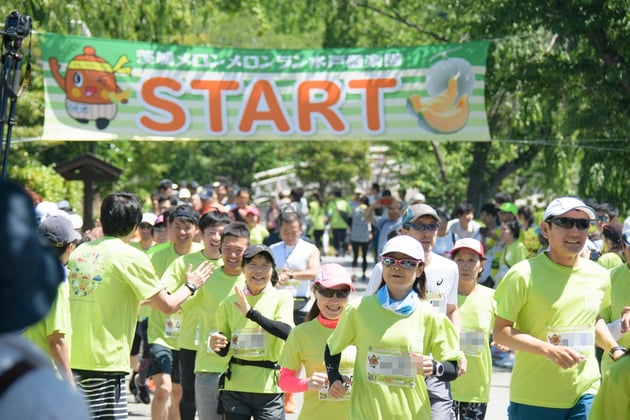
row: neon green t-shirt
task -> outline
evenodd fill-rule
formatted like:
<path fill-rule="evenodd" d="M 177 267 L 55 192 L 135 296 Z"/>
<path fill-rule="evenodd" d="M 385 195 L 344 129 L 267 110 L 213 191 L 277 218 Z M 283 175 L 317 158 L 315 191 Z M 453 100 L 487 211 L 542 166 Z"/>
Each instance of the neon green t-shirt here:
<path fill-rule="evenodd" d="M 603 267 L 609 270 L 613 269 L 624 264 L 624 262 L 620 255 L 615 252 L 606 252 L 597 259 L 597 263 Z"/>
<path fill-rule="evenodd" d="M 607 324 L 620 318 L 623 308 L 630 305 L 630 269 L 627 263 L 610 270 L 611 286 L 611 304 L 602 311 L 600 315 Z M 608 355 L 603 355 L 601 362 L 601 372 L 607 372 L 611 365 L 614 363 Z M 626 332 L 617 340 L 618 344 L 630 349 L 630 332 Z"/>
<path fill-rule="evenodd" d="M 262 225 L 259 223 L 252 227 L 249 228 L 250 234 L 250 245 L 262 244 L 265 238 L 267 238 L 270 234 L 268 230 Z"/>
<path fill-rule="evenodd" d="M 291 332 L 279 360 L 281 366 L 299 372 L 303 365 L 305 369 L 306 377 L 310 377 L 313 373 L 318 372 L 326 374 L 324 359 L 325 346 L 328 339 L 334 330 L 324 326 L 316 319 L 297 325 Z M 326 389 L 320 391 L 312 390 L 305 391 L 302 408 L 299 415 L 300 420 L 335 419 L 341 420 L 346 419 L 349 408 L 349 398 L 351 394 L 347 393 L 348 399 L 338 399 L 330 398 Z M 341 374 L 352 377 L 356 353 L 355 346 L 349 346 L 342 353 L 340 368 Z"/>
<path fill-rule="evenodd" d="M 220 305 L 216 315 L 217 329 L 230 339 L 230 348 L 226 358 L 235 357 L 246 360 L 265 361 L 277 362 L 285 342 L 281 339 L 272 335 L 264 330 L 255 322 L 246 318 L 234 304 L 239 299 L 235 294 L 223 300 Z M 278 371 L 262 367 L 238 365 L 231 363 L 231 379 L 226 378 L 224 390 L 266 394 L 282 392 L 277 383 Z M 267 318 L 293 326 L 293 297 L 287 292 L 272 287 L 255 296 L 247 296 L 247 300 L 252 307 Z"/>
<path fill-rule="evenodd" d="M 348 346 L 354 344 L 357 349 L 350 404 L 349 419 L 431 419 L 430 404 L 423 376 L 417 374 L 410 362 L 409 356 L 410 352 L 426 355 L 432 354 L 435 360 L 459 360 L 461 356 L 458 346 L 453 346 L 449 336 L 458 336 L 452 325 L 445 316 L 435 312 L 430 304 L 423 301 L 414 312 L 407 316 L 402 316 L 382 307 L 376 295 L 370 295 L 347 305 L 337 327 L 327 341 L 332 355 L 337 354 Z M 396 368 L 402 373 L 398 373 L 391 368 L 392 364 Z M 451 329 L 453 333 L 448 333 L 446 329 Z"/>
<path fill-rule="evenodd" d="M 150 307 L 148 317 L 148 342 L 151 344 L 158 344 L 175 350 L 179 349 L 179 344 L 182 322 L 182 312 L 181 310 L 169 315 Z M 170 293 L 174 292 L 185 283 L 185 276 L 164 275 L 172 263 L 181 257 L 176 251 L 174 246 L 172 245 L 149 256 L 157 274 L 161 277 L 161 285 Z M 202 245 L 193 241 L 189 254 L 200 252 Z"/>
<path fill-rule="evenodd" d="M 151 263 L 146 254 L 126 244 L 118 238 L 106 236 L 99 239 L 82 244 L 71 254 L 68 264 L 68 278 L 70 293 L 70 309 L 73 334 L 71 368 L 76 369 L 109 372 L 128 372 L 130 368 L 129 354 L 136 326 L 139 302 L 157 294 L 162 288 Z"/>
<path fill-rule="evenodd" d="M 578 267 L 566 267 L 555 263 L 544 253 L 528 260 L 520 262 L 509 271 L 495 292 L 497 306 L 496 315 L 514 323 L 515 328 L 542 341 L 566 345 L 585 355 L 585 361 L 567 369 L 563 369 L 541 355 L 517 351 L 510 386 L 510 400 L 522 404 L 552 408 L 571 408 L 583 394 L 597 392 L 600 376 L 594 349 L 596 319 L 601 310 L 610 304 L 610 283 L 608 271 L 588 259 L 580 259 Z"/>
<path fill-rule="evenodd" d="M 51 352 L 48 337 L 56 331 L 66 336 L 64 338 L 70 350 L 72 330 L 69 300 L 69 288 L 67 280 L 58 285 L 58 293 L 49 312 L 45 318 L 38 322 L 26 328 L 23 333 L 24 337 L 41 349 L 46 354 L 51 356 Z"/>
<path fill-rule="evenodd" d="M 216 313 L 221 302 L 227 297 L 235 294 L 234 287 L 243 287 L 245 283 L 245 277 L 243 273 L 238 276 L 231 276 L 226 274 L 221 267 L 214 271 L 203 287 L 199 289 L 195 295 L 187 300 L 182 306 L 184 312 L 188 312 L 190 308 L 197 309 L 199 332 L 199 340 L 195 362 L 195 372 L 217 373 L 221 373 L 226 370 L 229 357 L 221 357 L 209 348 L 209 338 L 212 333 L 218 331 L 216 323 Z"/>
<path fill-rule="evenodd" d="M 136 242 L 131 242 L 128 244 L 135 248 L 146 253 L 156 244 L 153 242 L 150 247 L 146 249 L 142 248 L 142 245 L 140 241 Z"/>
<path fill-rule="evenodd" d="M 630 356 L 626 355 L 614 362 L 609 372 L 605 374 L 600 389 L 593 402 L 589 416 L 589 420 L 598 420 L 627 419 L 630 412 Z"/>
<path fill-rule="evenodd" d="M 492 365 L 489 342 L 489 338 L 494 324 L 494 313 L 495 309 L 494 290 L 478 284 L 477 289 L 467 296 L 458 295 L 458 305 L 462 321 L 462 330 L 460 334 L 460 346 L 467 359 L 467 373 L 451 382 L 451 391 L 454 400 L 462 402 L 488 402 L 490 396 Z"/>
<path fill-rule="evenodd" d="M 149 256 L 168 247 L 172 245 L 172 243 L 170 242 L 166 242 L 164 243 L 156 244 L 149 249 L 145 251 Z"/>
<path fill-rule="evenodd" d="M 209 261 L 215 265 L 215 270 L 222 266 L 223 262 L 222 258 L 214 259 L 209 259 L 204 256 L 203 250 L 188 254 L 178 257 L 167 269 L 162 277 L 163 282 L 169 284 L 175 282 L 180 286 L 185 283 L 189 264 L 194 271 L 199 265 L 205 261 Z M 198 344 L 199 324 L 198 319 L 201 315 L 199 313 L 199 307 L 196 305 L 189 305 L 181 312 L 181 326 L 179 336 L 179 342 L 177 347 L 192 350 L 197 350 Z M 188 301 L 195 299 L 192 296 Z M 201 288 L 196 294 L 201 292 Z"/>
<path fill-rule="evenodd" d="M 336 229 L 340 229 L 347 228 L 348 225 L 342 216 L 340 212 L 344 212 L 351 216 L 352 212 L 349 203 L 345 200 L 341 198 L 335 198 L 328 203 L 326 210 L 330 218 L 330 222 L 331 228 Z"/>

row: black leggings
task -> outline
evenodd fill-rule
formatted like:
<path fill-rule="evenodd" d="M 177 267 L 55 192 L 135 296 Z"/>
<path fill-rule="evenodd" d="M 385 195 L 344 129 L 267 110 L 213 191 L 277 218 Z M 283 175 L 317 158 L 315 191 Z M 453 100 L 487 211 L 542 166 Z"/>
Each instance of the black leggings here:
<path fill-rule="evenodd" d="M 357 266 L 358 260 L 359 249 L 361 249 L 362 261 L 362 271 L 364 276 L 368 266 L 367 261 L 367 257 L 369 242 L 355 242 L 351 242 L 353 253 L 353 261 L 352 266 L 355 267 Z"/>
<path fill-rule="evenodd" d="M 194 420 L 196 411 L 195 398 L 195 375 L 194 371 L 195 363 L 196 351 L 182 348 L 179 354 L 180 371 L 181 375 L 180 377 L 183 394 L 180 403 L 180 414 L 182 420 Z"/>

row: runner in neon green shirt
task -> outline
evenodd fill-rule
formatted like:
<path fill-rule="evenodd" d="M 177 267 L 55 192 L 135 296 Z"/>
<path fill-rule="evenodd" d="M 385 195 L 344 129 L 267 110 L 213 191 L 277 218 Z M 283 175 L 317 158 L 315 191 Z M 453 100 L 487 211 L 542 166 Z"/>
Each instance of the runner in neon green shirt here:
<path fill-rule="evenodd" d="M 298 419 L 313 419 L 332 418 L 341 420 L 347 418 L 350 394 L 346 394 L 343 400 L 332 399 L 328 394 L 328 381 L 324 359 L 324 352 L 327 340 L 333 332 L 346 305 L 351 291 L 355 291 L 349 272 L 340 264 L 324 264 L 321 268 L 321 275 L 315 281 L 313 288 L 315 301 L 304 322 L 294 328 L 288 338 L 280 358 L 281 370 L 279 384 L 284 392 L 305 392 L 303 404 Z M 340 366 L 340 372 L 348 377 L 352 377 L 356 351 L 352 345 L 343 351 Z M 303 365 L 307 374 L 305 378 L 298 378 L 299 372 Z"/>
<path fill-rule="evenodd" d="M 484 420 L 490 393 L 492 368 L 489 339 L 494 321 L 495 302 L 493 297 L 494 290 L 479 284 L 478 280 L 484 268 L 485 259 L 483 245 L 477 240 L 470 238 L 464 238 L 456 241 L 451 253 L 453 260 L 458 266 L 459 275 L 458 296 L 458 305 L 462 320 L 462 330 L 460 334 L 460 346 L 467 359 L 467 369 L 466 374 L 451 382 L 451 390 L 456 409 L 456 418 Z"/>
<path fill-rule="evenodd" d="M 215 271 L 209 280 L 208 287 L 202 288 L 196 296 L 184 304 L 184 314 L 190 310 L 196 311 L 199 328 L 199 340 L 194 367 L 195 377 L 195 402 L 200 420 L 211 420 L 223 418 L 217 412 L 219 397 L 219 377 L 226 370 L 229 359 L 217 355 L 209 344 L 211 332 L 217 332 L 216 313 L 219 305 L 225 298 L 234 294 L 234 287 L 242 287 L 245 283 L 242 271 L 242 264 L 243 254 L 249 244 L 249 231 L 245 223 L 239 222 L 234 222 L 223 227 L 220 239 L 220 246 L 223 264 L 221 268 Z"/>
<path fill-rule="evenodd" d="M 608 372 L 604 375 L 601 386 L 592 404 L 589 420 L 600 420 L 623 419 L 627 418 L 630 411 L 630 353 L 626 351 L 626 354 L 615 362 Z"/>
<path fill-rule="evenodd" d="M 563 197 L 552 201 L 546 209 L 541 227 L 542 234 L 550 242 L 548 251 L 512 266 L 495 292 L 497 304 L 494 334 L 495 341 L 516 350 L 516 356 L 511 379 L 509 416 L 511 420 L 549 417 L 586 419 L 594 395 L 597 391 L 600 377 L 594 350 L 595 343 L 607 353 L 617 345 L 605 323 L 597 314 L 610 303 L 610 283 L 608 272 L 594 262 L 579 257 L 586 241 L 588 228 L 596 213 L 577 198 Z M 612 357 L 619 357 L 622 352 L 613 352 Z"/>
<path fill-rule="evenodd" d="M 71 221 L 64 216 L 50 216 L 43 220 L 39 227 L 39 232 L 54 250 L 61 263 L 64 267 L 65 279 L 58 287 L 57 296 L 47 316 L 37 323 L 26 328 L 23 335 L 50 356 L 54 366 L 61 377 L 70 383 L 75 384 L 70 367 L 71 353 L 70 355 L 72 330 L 69 301 L 69 289 L 67 279 L 67 271 L 65 267 L 72 253 L 81 237 L 74 229 Z"/>
<path fill-rule="evenodd" d="M 443 315 L 434 311 L 432 306 L 427 302 L 424 287 L 426 280 L 423 269 L 424 252 L 421 243 L 408 235 L 391 238 L 385 245 L 381 254 L 383 266 L 383 283 L 376 294 L 348 304 L 335 330 L 330 337 L 326 349 L 325 358 L 330 386 L 329 393 L 333 398 L 342 398 L 351 384 L 352 390 L 349 415 L 350 419 L 431 419 L 431 407 L 424 380 L 425 376 L 437 376 L 444 380 L 451 380 L 457 377 L 458 371 L 457 362 L 461 357 L 461 352 L 451 337 L 457 337 L 453 324 Z M 339 370 L 339 360 L 341 351 L 353 343 L 357 349 L 353 379 L 342 376 Z"/>
<path fill-rule="evenodd" d="M 227 297 L 220 305 L 216 315 L 218 332 L 211 335 L 210 347 L 222 356 L 229 357 L 229 368 L 225 375 L 225 387 L 221 394 L 221 403 L 227 415 L 250 416 L 257 418 L 284 418 L 283 395 L 277 383 L 278 358 L 293 325 L 293 298 L 289 293 L 277 289 L 273 286 L 278 277 L 272 251 L 266 245 L 250 245 L 243 255 L 243 269 L 246 279 L 246 287 L 235 287 L 236 295 Z"/>
<path fill-rule="evenodd" d="M 101 221 L 105 237 L 81 245 L 71 255 L 68 264 L 68 277 L 70 289 L 70 304 L 73 332 L 71 365 L 77 385 L 84 393 L 93 416 L 118 418 L 127 416 L 127 408 L 125 378 L 130 368 L 129 355 L 140 302 L 148 300 L 149 304 L 164 312 L 171 313 L 177 311 L 182 302 L 203 285 L 212 272 L 212 264 L 203 264 L 187 273 L 187 283 L 169 295 L 162 287 L 151 263 L 146 254 L 128 245 L 142 216 L 141 204 L 135 195 L 127 193 L 115 193 L 105 198 L 101 207 Z"/>

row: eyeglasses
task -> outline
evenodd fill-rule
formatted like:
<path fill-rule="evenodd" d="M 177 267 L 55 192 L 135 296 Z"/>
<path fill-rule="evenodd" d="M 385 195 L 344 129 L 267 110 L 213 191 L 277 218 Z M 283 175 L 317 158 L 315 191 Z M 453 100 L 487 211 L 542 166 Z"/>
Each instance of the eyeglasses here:
<path fill-rule="evenodd" d="M 327 298 L 331 298 L 335 296 L 339 299 L 343 299 L 347 298 L 350 294 L 351 290 L 348 288 L 349 289 L 344 288 L 343 290 L 338 290 L 325 288 L 317 285 L 316 290 L 322 297 Z"/>
<path fill-rule="evenodd" d="M 403 269 L 407 270 L 411 270 L 416 268 L 421 262 L 421 261 L 413 259 L 398 259 L 391 257 L 381 257 L 382 264 L 386 267 L 392 267 L 395 265 L 400 265 Z"/>
<path fill-rule="evenodd" d="M 433 231 L 437 230 L 440 226 L 440 223 L 424 224 L 409 223 L 402 226 L 407 229 L 412 229 L 416 231 Z"/>
<path fill-rule="evenodd" d="M 548 223 L 552 223 L 564 229 L 570 229 L 576 226 L 580 230 L 585 230 L 589 228 L 591 221 L 587 219 L 578 219 L 566 217 L 558 217 L 556 218 L 551 218 L 547 220 Z"/>

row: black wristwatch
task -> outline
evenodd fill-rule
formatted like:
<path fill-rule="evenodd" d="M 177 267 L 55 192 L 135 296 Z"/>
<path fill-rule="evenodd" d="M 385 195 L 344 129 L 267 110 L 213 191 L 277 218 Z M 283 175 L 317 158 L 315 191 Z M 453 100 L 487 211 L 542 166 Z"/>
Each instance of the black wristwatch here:
<path fill-rule="evenodd" d="M 609 355 L 612 360 L 616 360 L 614 357 L 614 353 L 618 351 L 623 351 L 624 353 L 628 350 L 623 346 L 613 346 L 609 351 Z"/>
<path fill-rule="evenodd" d="M 191 292 L 191 296 L 194 295 L 197 290 L 197 286 L 191 282 L 186 282 L 185 285 Z"/>

